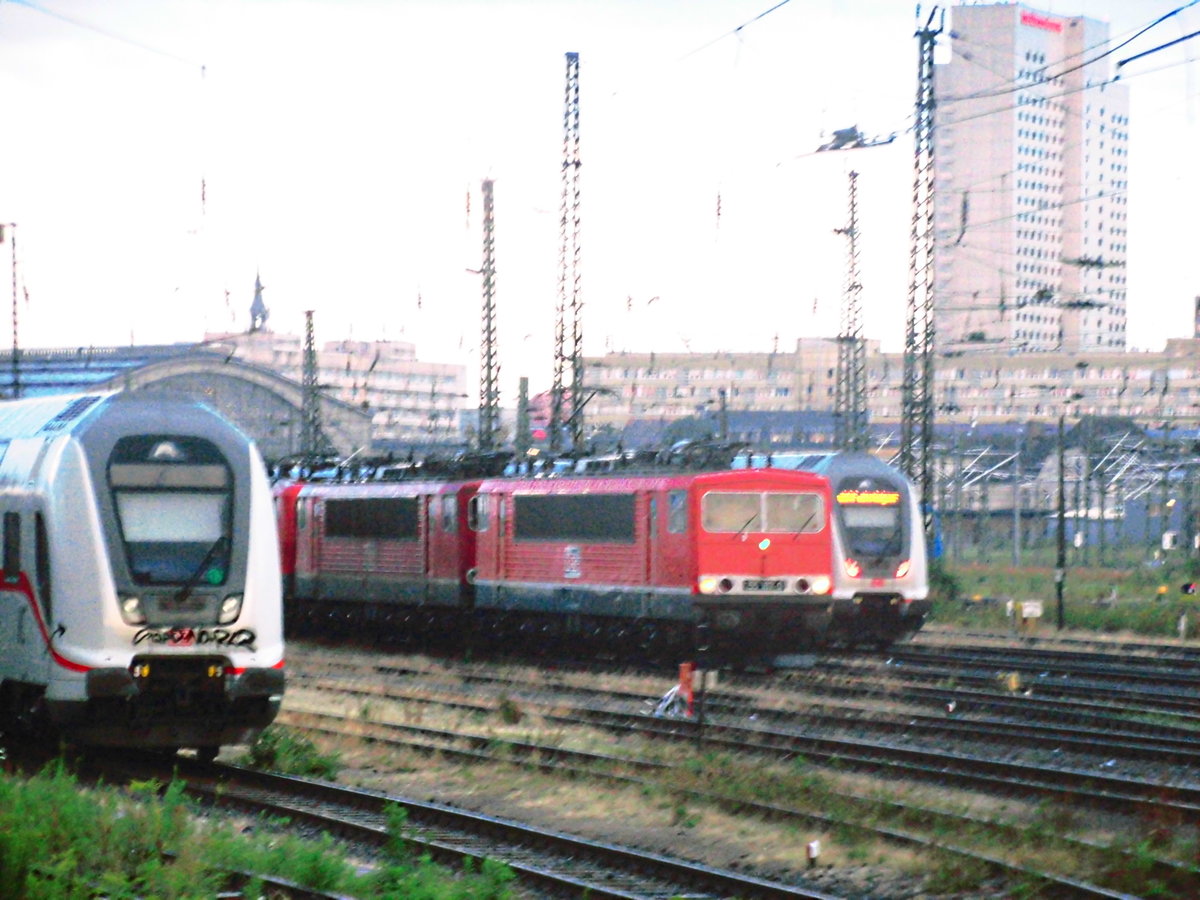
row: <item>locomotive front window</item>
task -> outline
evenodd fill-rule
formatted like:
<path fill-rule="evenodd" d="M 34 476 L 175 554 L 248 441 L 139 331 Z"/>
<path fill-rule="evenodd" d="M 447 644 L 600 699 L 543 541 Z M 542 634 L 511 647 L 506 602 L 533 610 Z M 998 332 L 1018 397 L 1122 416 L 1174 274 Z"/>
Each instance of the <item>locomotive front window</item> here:
<path fill-rule="evenodd" d="M 709 492 L 702 499 L 702 526 L 709 533 L 739 533 L 752 532 L 787 533 L 814 533 L 824 530 L 825 506 L 822 496 L 814 493 Z"/>
<path fill-rule="evenodd" d="M 761 529 L 762 521 L 762 495 L 758 493 L 711 492 L 704 495 L 702 502 L 702 523 L 704 530 L 712 533 L 741 532 Z"/>
<path fill-rule="evenodd" d="M 213 585 L 224 584 L 228 576 L 231 545 L 231 475 L 220 452 L 208 441 L 192 438 L 128 437 L 118 442 L 109 461 L 108 475 L 130 572 L 136 585 L 199 583 Z"/>
<path fill-rule="evenodd" d="M 825 507 L 823 499 L 819 494 L 809 493 L 767 493 L 765 497 L 767 531 L 791 533 L 815 533 L 824 529 Z"/>

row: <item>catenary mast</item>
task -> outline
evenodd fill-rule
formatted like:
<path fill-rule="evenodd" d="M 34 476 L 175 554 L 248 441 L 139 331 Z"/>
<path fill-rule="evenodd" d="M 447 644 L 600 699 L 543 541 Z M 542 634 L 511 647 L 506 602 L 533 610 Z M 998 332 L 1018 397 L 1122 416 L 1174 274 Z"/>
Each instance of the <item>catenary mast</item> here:
<path fill-rule="evenodd" d="M 481 340 L 480 347 L 480 382 L 478 436 L 478 448 L 482 451 L 494 450 L 499 429 L 499 367 L 495 317 L 495 261 L 493 180 L 485 179 L 482 183 L 483 211 L 482 286 Z"/>
<path fill-rule="evenodd" d="M 314 310 L 306 310 L 305 315 L 305 341 L 303 355 L 302 380 L 302 419 L 301 452 L 310 465 L 322 451 L 321 438 L 321 413 L 318 378 L 318 366 L 313 323 Z"/>
<path fill-rule="evenodd" d="M 935 336 L 933 306 L 935 234 L 934 229 L 934 51 L 937 35 L 942 31 L 943 13 L 936 28 L 932 25 L 939 12 L 935 6 L 926 22 L 916 33 L 919 51 L 919 68 L 915 109 L 913 206 L 911 225 L 910 269 L 902 392 L 902 423 L 899 467 L 918 486 L 922 499 L 926 535 L 932 532 L 933 473 L 931 455 L 933 439 L 933 371 Z"/>
<path fill-rule="evenodd" d="M 857 172 L 851 171 L 849 175 L 849 219 L 848 226 L 834 230 L 848 238 L 847 279 L 841 314 L 841 327 L 838 339 L 838 376 L 836 385 L 835 408 L 836 442 L 839 448 L 845 450 L 863 450 L 867 443 L 866 369 L 862 319 L 862 286 L 859 271 L 857 195 Z"/>
<path fill-rule="evenodd" d="M 553 453 L 561 450 L 564 422 L 566 368 L 570 364 L 570 391 L 572 450 L 578 450 L 582 443 L 583 426 L 582 403 L 583 358 L 582 353 L 582 300 L 580 274 L 580 134 L 579 55 L 570 51 L 566 56 L 566 70 L 560 232 L 560 273 L 558 299 L 556 309 L 554 374 L 550 428 L 550 448 Z M 567 350 L 566 317 L 569 309 L 571 317 L 571 348 Z"/>

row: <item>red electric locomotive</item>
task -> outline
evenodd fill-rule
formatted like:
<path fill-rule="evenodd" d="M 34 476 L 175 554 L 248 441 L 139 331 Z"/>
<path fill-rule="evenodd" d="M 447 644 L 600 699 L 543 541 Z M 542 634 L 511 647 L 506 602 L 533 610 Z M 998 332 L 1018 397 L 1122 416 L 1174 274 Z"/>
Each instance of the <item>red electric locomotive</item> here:
<path fill-rule="evenodd" d="M 689 649 L 697 623 L 707 623 L 709 649 L 718 656 L 769 656 L 798 650 L 819 640 L 830 623 L 833 554 L 830 481 L 813 473 L 769 469 L 676 474 L 542 479 L 495 479 L 482 482 L 470 504 L 470 526 L 477 534 L 474 606 L 496 620 L 603 647 L 619 654 L 661 646 Z"/>
<path fill-rule="evenodd" d="M 428 637 L 430 627 L 441 626 L 454 630 L 461 626 L 461 609 L 470 607 L 471 586 L 467 575 L 473 564 L 474 536 L 466 526 L 466 504 L 477 484 L 426 480 L 374 483 L 316 483 L 303 486 L 295 495 L 293 581 L 289 595 L 289 621 L 303 628 L 318 627 L 325 631 L 362 627 L 387 629 L 386 637 Z M 281 525 L 286 546 L 287 523 Z"/>

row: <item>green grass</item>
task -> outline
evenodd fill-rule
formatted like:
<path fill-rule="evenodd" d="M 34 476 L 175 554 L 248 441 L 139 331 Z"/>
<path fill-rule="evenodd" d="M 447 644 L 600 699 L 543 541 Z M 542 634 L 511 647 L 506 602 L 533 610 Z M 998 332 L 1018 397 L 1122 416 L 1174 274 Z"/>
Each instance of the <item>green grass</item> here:
<path fill-rule="evenodd" d="M 219 895 L 228 871 L 238 870 L 283 877 L 316 889 L 372 900 L 387 898 L 414 900 L 509 900 L 513 875 L 506 866 L 489 862 L 475 870 L 453 873 L 416 854 L 403 835 L 406 827 L 404 811 L 396 806 L 389 810 L 390 841 L 383 861 L 375 871 L 362 875 L 344 857 L 333 839 L 310 841 L 295 838 L 264 825 L 248 834 L 217 819 L 196 819 L 181 784 L 142 783 L 125 792 L 109 789 L 83 789 L 60 762 L 28 780 L 0 774 L 0 900 L 87 900 L 101 896 L 114 900 L 153 897 L 162 900 L 207 899 Z"/>
<path fill-rule="evenodd" d="M 335 752 L 321 753 L 312 741 L 295 731 L 279 725 L 273 725 L 265 729 L 238 762 L 249 767 L 303 777 L 317 777 L 334 781 L 341 767 L 340 755 Z"/>
<path fill-rule="evenodd" d="M 1200 595 L 1185 595 L 1180 591 L 1183 584 L 1197 579 L 1197 561 L 1185 559 L 1154 566 L 1106 567 L 1066 567 L 1063 580 L 1064 623 L 1067 628 L 1110 634 L 1126 632 L 1149 637 L 1178 637 L 1180 615 L 1188 615 L 1188 637 L 1200 637 Z M 1039 631 L 1044 632 L 1057 626 L 1057 589 L 1054 566 L 1026 566 L 1016 569 L 1005 563 L 939 563 L 935 567 L 931 580 L 934 603 L 931 621 L 968 628 L 1006 629 L 1010 626 L 1004 601 L 1042 600 L 1044 609 Z"/>

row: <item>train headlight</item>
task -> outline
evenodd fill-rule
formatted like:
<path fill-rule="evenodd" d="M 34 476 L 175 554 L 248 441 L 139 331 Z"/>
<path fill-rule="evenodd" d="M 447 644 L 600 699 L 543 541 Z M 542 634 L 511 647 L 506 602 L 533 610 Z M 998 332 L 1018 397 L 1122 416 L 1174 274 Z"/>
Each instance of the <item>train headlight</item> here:
<path fill-rule="evenodd" d="M 119 600 L 119 607 L 122 618 L 126 624 L 133 625 L 138 625 L 145 624 L 146 617 L 143 611 L 140 597 L 132 595 L 120 595 Z"/>
<path fill-rule="evenodd" d="M 844 561 L 844 567 L 847 574 L 848 575 L 853 578 L 857 578 L 861 576 L 862 572 L 862 567 L 857 561 L 852 558 L 846 558 Z"/>
<path fill-rule="evenodd" d="M 830 577 L 825 575 L 813 576 L 810 582 L 810 588 L 813 594 L 822 595 L 828 594 L 831 590 L 832 584 Z"/>
<path fill-rule="evenodd" d="M 218 617 L 218 623 L 223 625 L 232 623 L 239 617 L 241 610 L 243 599 L 243 594 L 229 594 L 222 601 Z"/>
<path fill-rule="evenodd" d="M 728 577 L 709 575 L 705 575 L 699 577 L 698 586 L 700 593 L 707 594 L 722 594 L 727 593 L 733 589 L 734 585 L 733 581 Z"/>
<path fill-rule="evenodd" d="M 903 578 L 908 574 L 911 568 L 911 560 L 904 560 L 896 568 L 894 576 L 896 578 Z"/>

